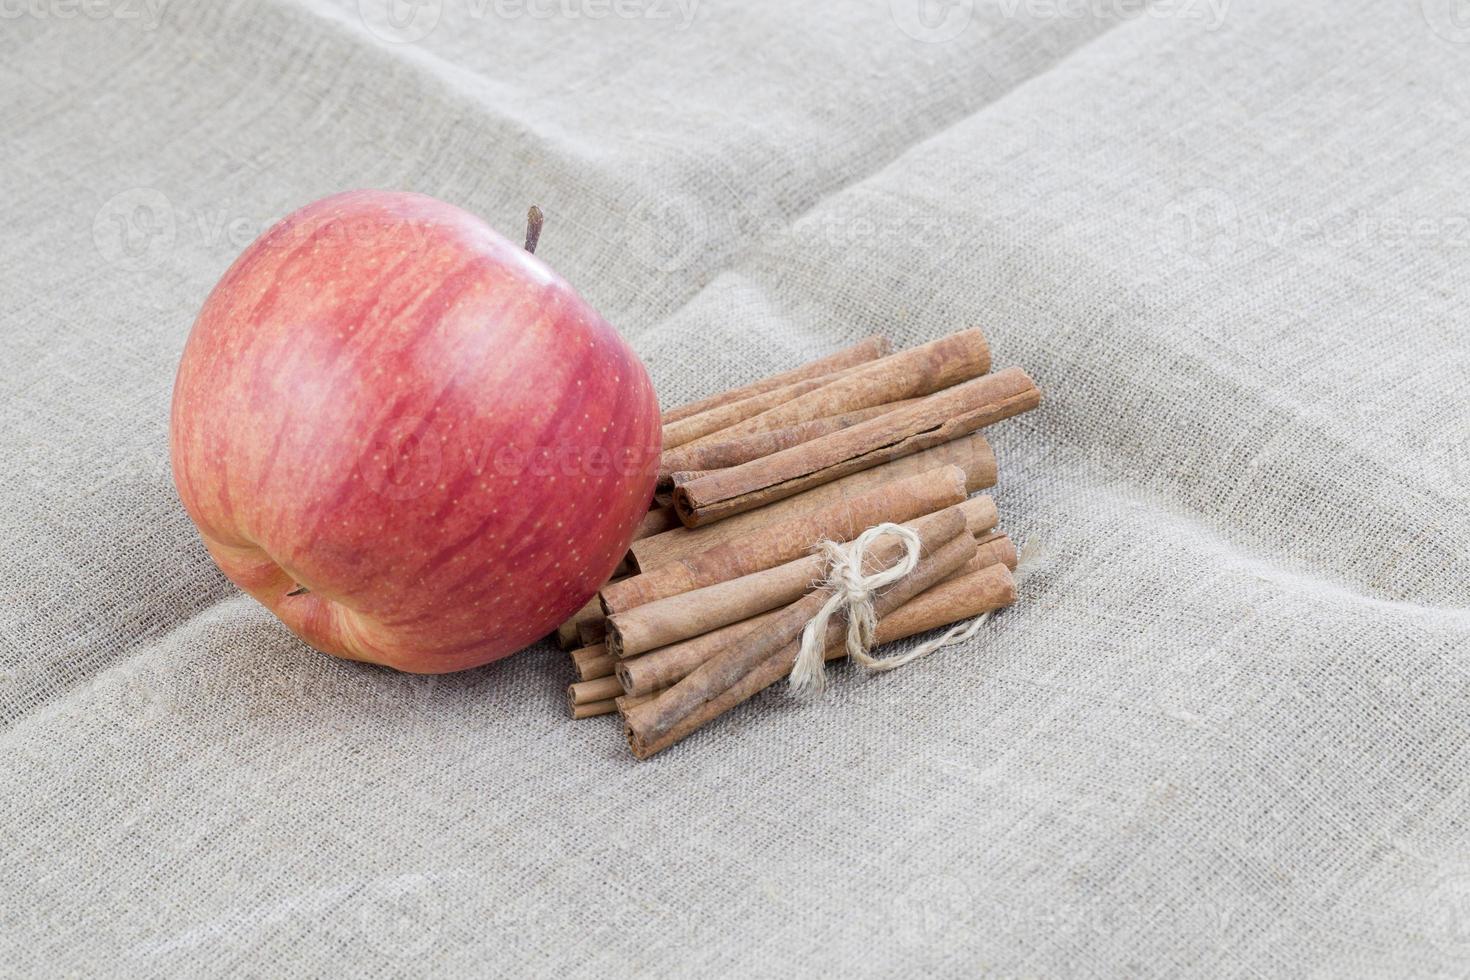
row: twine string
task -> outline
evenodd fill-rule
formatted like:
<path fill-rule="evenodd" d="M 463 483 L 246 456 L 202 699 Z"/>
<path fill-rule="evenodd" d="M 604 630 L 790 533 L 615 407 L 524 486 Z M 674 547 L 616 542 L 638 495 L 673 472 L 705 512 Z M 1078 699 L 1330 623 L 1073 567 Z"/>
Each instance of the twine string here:
<path fill-rule="evenodd" d="M 847 620 L 846 648 L 849 657 L 866 666 L 874 661 L 868 653 L 873 643 L 876 621 L 872 600 L 875 591 L 900 580 L 911 572 L 918 563 L 921 547 L 919 536 L 912 530 L 893 523 L 882 523 L 866 530 L 847 546 L 825 540 L 820 547 L 829 565 L 825 583 L 832 593 L 818 612 L 805 626 L 798 654 L 790 675 L 791 686 L 798 691 L 821 692 L 825 687 L 825 639 L 830 618 L 840 610 L 845 612 Z M 869 547 L 884 536 L 895 536 L 904 544 L 904 554 L 894 564 L 873 574 L 865 574 L 864 565 Z"/>
<path fill-rule="evenodd" d="M 828 599 L 804 628 L 798 655 L 789 676 L 792 689 L 801 692 L 819 693 L 825 689 L 825 639 L 830 618 L 841 610 L 847 617 L 846 653 L 849 659 L 874 672 L 889 671 L 921 659 L 945 647 L 971 640 L 994 614 L 987 611 L 969 622 L 956 624 L 939 637 L 924 642 L 901 654 L 879 658 L 871 655 L 877 623 L 872 601 L 876 591 L 905 577 L 917 566 L 922 545 L 916 532 L 891 522 L 871 527 L 847 546 L 826 540 L 820 545 L 829 569 L 823 585 L 832 591 Z M 901 559 L 873 575 L 863 573 L 867 552 L 874 542 L 888 534 L 900 538 L 906 549 Z M 1033 566 L 1040 549 L 1036 543 L 1028 542 L 1019 558 L 1015 575 L 1017 586 Z"/>

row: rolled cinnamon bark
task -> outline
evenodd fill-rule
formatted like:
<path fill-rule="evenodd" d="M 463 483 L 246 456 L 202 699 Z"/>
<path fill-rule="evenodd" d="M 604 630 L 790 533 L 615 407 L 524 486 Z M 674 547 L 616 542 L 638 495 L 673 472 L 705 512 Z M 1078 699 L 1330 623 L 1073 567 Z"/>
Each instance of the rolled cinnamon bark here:
<path fill-rule="evenodd" d="M 1038 406 L 1041 394 L 1025 372 L 1016 367 L 951 387 L 911 405 L 804 444 L 675 486 L 673 505 L 685 526 L 697 526 L 798 494 L 807 489 L 950 440 Z"/>
<path fill-rule="evenodd" d="M 813 588 L 823 575 L 826 562 L 824 555 L 812 554 L 773 567 L 711 585 L 645 603 L 607 617 L 605 645 L 603 650 L 614 662 L 695 637 L 791 603 Z M 977 497 L 957 505 L 970 533 L 977 538 L 987 534 L 995 525 L 997 511 L 991 497 Z M 904 526 L 922 534 L 925 524 L 935 519 L 933 514 L 906 522 Z"/>
<path fill-rule="evenodd" d="M 616 699 L 608 699 L 581 704 L 573 704 L 569 705 L 571 717 L 576 720 L 612 714 L 618 711 Z"/>
<path fill-rule="evenodd" d="M 772 524 L 704 552 L 683 558 L 605 587 L 601 594 L 603 609 L 611 615 L 660 599 L 770 568 L 803 556 L 813 545 L 824 539 L 849 540 L 866 529 L 880 523 L 909 521 L 965 500 L 965 473 L 953 465 L 888 483 L 850 499 L 837 501 L 820 510 Z"/>
<path fill-rule="evenodd" d="M 911 404 L 914 400 L 910 399 L 817 419 L 778 429 L 754 433 L 725 440 L 686 445 L 666 451 L 661 455 L 658 488 L 662 490 L 672 488 L 674 474 L 680 472 L 702 472 L 738 465 L 809 441 Z"/>
<path fill-rule="evenodd" d="M 971 328 L 848 370 L 819 388 L 800 393 L 743 420 L 737 420 L 714 434 L 699 437 L 700 443 L 788 427 L 803 422 L 911 398 L 928 395 L 985 374 L 990 368 L 990 351 L 981 331 Z M 696 442 L 690 439 L 676 445 Z"/>
<path fill-rule="evenodd" d="M 584 635 L 592 638 L 590 642 L 599 642 L 602 636 L 601 627 L 590 627 L 585 631 L 581 628 L 586 624 L 603 619 L 605 615 L 598 595 L 594 594 L 582 608 L 559 626 L 555 635 L 556 641 L 562 649 L 570 651 L 588 644 L 589 640 L 584 640 Z M 619 565 L 609 582 L 617 581 L 628 576 L 635 567 L 630 551 Z"/>
<path fill-rule="evenodd" d="M 608 628 L 606 645 L 614 662 L 701 635 L 795 601 L 812 588 L 821 574 L 825 559 L 819 555 L 812 555 L 751 574 L 640 605 L 607 618 Z"/>
<path fill-rule="evenodd" d="M 615 675 L 590 680 L 574 682 L 568 686 L 568 696 L 570 704 L 575 705 L 586 704 L 620 696 L 626 693 Z"/>
<path fill-rule="evenodd" d="M 670 746 L 790 673 L 799 649 L 799 633 L 808 619 L 797 623 L 794 633 L 768 627 L 758 636 L 748 636 L 648 702 L 625 712 L 625 733 L 635 757 L 643 760 Z M 975 541 L 959 527 L 958 533 L 936 549 L 929 550 L 913 571 L 876 597 L 873 608 L 880 619 L 952 574 L 974 557 Z M 844 643 L 847 622 L 835 620 L 828 625 L 823 649 Z M 826 598 L 819 591 L 786 609 L 813 613 Z M 776 636 L 782 637 L 785 645 L 773 646 Z M 796 620 L 801 613 L 793 612 L 791 619 Z"/>
<path fill-rule="evenodd" d="M 993 536 L 998 519 L 998 511 L 993 498 L 988 495 L 981 495 L 964 500 L 960 506 L 970 533 L 979 541 L 987 539 Z"/>
<path fill-rule="evenodd" d="M 836 372 L 799 381 L 749 397 L 715 407 L 666 425 L 662 429 L 662 445 L 665 450 L 680 447 L 699 439 L 708 437 L 839 380 L 864 367 L 860 364 Z"/>
<path fill-rule="evenodd" d="M 680 470 L 672 472 L 665 477 L 661 476 L 656 483 L 654 500 L 662 507 L 673 507 L 673 491 L 676 486 L 686 483 L 718 471 L 718 469 L 698 469 L 694 470 Z"/>
<path fill-rule="evenodd" d="M 804 514 L 813 513 L 835 502 L 856 497 L 884 484 L 947 465 L 957 465 L 965 472 L 967 493 L 995 486 L 997 473 L 995 456 L 987 440 L 981 434 L 972 434 L 948 443 L 872 468 L 745 513 L 699 528 L 680 527 L 644 540 L 634 542 L 630 550 L 634 567 L 641 572 L 647 572 L 663 564 L 705 551 L 779 522 Z"/>
<path fill-rule="evenodd" d="M 585 681 L 610 676 L 614 673 L 615 658 L 608 654 L 605 643 L 599 643 L 572 651 L 571 656 L 579 680 Z"/>
<path fill-rule="evenodd" d="M 655 699 L 626 713 L 629 730 L 636 733 L 640 742 L 654 742 L 667 734 L 682 720 L 710 702 L 796 638 L 829 598 L 832 590 L 822 586 L 784 608 L 758 631 L 742 634 Z M 919 533 L 922 562 L 941 554 L 956 556 L 946 575 L 975 555 L 975 541 L 966 531 L 964 519 L 956 507 L 936 514 Z M 868 552 L 865 568 L 870 574 L 891 566 L 903 558 L 907 548 L 896 536 L 877 538 Z M 902 589 L 902 583 L 912 577 L 912 572 L 886 591 Z"/>
<path fill-rule="evenodd" d="M 606 619 L 605 615 L 597 618 L 580 620 L 578 624 L 578 639 L 582 648 L 604 642 L 606 634 Z"/>
<path fill-rule="evenodd" d="M 637 657 L 615 661 L 615 673 L 628 694 L 643 695 L 653 694 L 676 683 L 733 641 L 748 633 L 755 635 L 781 612 L 779 608 L 744 621 L 735 623 Z"/>
<path fill-rule="evenodd" d="M 954 576 L 928 590 L 879 620 L 874 640 L 879 645 L 903 639 L 1008 606 L 1016 600 L 1014 581 L 1007 567 L 980 553 Z M 615 671 L 628 695 L 650 697 L 678 682 L 727 643 L 746 632 L 760 629 L 775 613 L 769 613 L 635 658 L 616 662 Z M 828 649 L 827 660 L 845 657 L 845 645 Z"/>
<path fill-rule="evenodd" d="M 934 586 L 880 619 L 875 634 L 875 643 L 880 644 L 892 642 L 975 617 L 1012 605 L 1017 599 L 1015 583 L 1010 569 L 1003 564 L 994 563 L 976 568 L 971 562 L 960 574 Z M 845 646 L 838 646 L 827 650 L 827 660 L 845 657 Z"/>
<path fill-rule="evenodd" d="M 666 425 L 717 407 L 735 402 L 801 381 L 834 373 L 852 366 L 881 358 L 891 353 L 891 344 L 885 337 L 873 336 L 825 357 L 812 361 L 793 369 L 766 377 L 742 386 L 673 408 L 662 414 L 661 423 Z"/>
<path fill-rule="evenodd" d="M 987 565 L 999 563 L 1014 571 L 1017 565 L 1018 557 L 1014 542 L 1003 532 L 993 532 L 979 538 L 977 542 L 979 548 L 978 559 Z"/>
<path fill-rule="evenodd" d="M 569 619 L 559 626 L 556 635 L 558 644 L 562 649 L 571 650 L 581 645 L 579 629 L 582 623 L 592 619 L 600 619 L 604 616 L 599 597 L 594 595 L 591 600 Z"/>
<path fill-rule="evenodd" d="M 650 694 L 640 695 L 633 695 L 629 694 L 615 699 L 616 711 L 621 714 L 636 706 L 652 699 L 654 695 Z"/>
<path fill-rule="evenodd" d="M 676 514 L 670 506 L 657 506 L 650 510 L 634 533 L 634 541 L 654 536 L 679 526 L 681 526 Z"/>

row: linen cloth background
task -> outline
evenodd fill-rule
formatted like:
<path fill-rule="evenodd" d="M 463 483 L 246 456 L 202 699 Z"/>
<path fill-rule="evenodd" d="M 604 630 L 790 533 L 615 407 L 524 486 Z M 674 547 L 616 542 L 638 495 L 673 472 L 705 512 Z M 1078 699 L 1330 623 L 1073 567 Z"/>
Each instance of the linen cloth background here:
<path fill-rule="evenodd" d="M 1470 22 L 1459 0 L 1093 3 L 1030 0 L 483 2 L 39 2 L 5 7 L 0 29 L 4 398 L 0 426 L 2 972 L 296 975 L 740 973 L 1465 976 L 1470 958 L 1470 408 L 1470 204 Z M 773 691 L 649 764 L 631 762 L 614 723 L 565 719 L 566 656 L 545 645 L 473 673 L 422 679 L 330 660 L 307 649 L 214 571 L 175 497 L 166 460 L 166 417 L 174 368 L 195 311 L 234 255 L 272 221 L 316 197 L 359 185 L 418 190 L 462 205 L 514 236 L 531 201 L 549 214 L 541 253 L 636 344 L 668 405 L 750 379 L 878 331 L 907 346 L 971 324 L 987 329 L 999 366 L 1024 365 L 1048 395 L 1041 411 L 995 429 L 1004 527 L 1046 545 L 1022 600 L 966 645 L 878 679 L 840 669 L 827 699 L 808 705 Z"/>

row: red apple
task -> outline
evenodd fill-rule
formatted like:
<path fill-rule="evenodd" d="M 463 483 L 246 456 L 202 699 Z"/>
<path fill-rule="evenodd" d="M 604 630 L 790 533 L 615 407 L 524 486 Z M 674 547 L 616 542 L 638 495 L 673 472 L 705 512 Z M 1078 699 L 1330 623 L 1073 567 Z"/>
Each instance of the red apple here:
<path fill-rule="evenodd" d="M 425 674 L 454 671 L 496 661 L 548 633 L 589 599 L 616 567 L 652 497 L 660 448 L 659 411 L 647 372 L 624 340 L 545 263 L 457 207 L 421 195 L 356 190 L 325 199 L 293 213 L 258 239 L 237 259 L 210 294 L 190 334 L 175 384 L 171 428 L 172 467 L 182 501 L 221 570 L 309 644 L 330 654 Z"/>

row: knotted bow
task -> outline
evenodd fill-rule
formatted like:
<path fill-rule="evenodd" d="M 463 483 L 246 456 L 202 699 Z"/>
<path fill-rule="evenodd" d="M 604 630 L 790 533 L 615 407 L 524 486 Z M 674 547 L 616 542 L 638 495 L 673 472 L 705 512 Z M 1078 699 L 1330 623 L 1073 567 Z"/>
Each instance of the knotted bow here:
<path fill-rule="evenodd" d="M 942 636 L 918 645 L 904 654 L 878 659 L 869 654 L 878 627 L 872 601 L 875 591 L 896 582 L 914 570 L 920 556 L 920 539 L 914 531 L 893 523 L 884 523 L 868 529 L 846 546 L 827 540 L 820 546 L 829 566 L 824 585 L 832 594 L 804 629 L 798 655 L 789 676 L 794 691 L 820 693 L 825 687 L 825 639 L 830 618 L 842 609 L 847 616 L 846 656 L 871 671 L 888 671 L 912 662 L 943 647 L 972 638 L 991 617 L 989 611 L 970 622 L 954 626 Z M 887 534 L 900 538 L 906 549 L 899 561 L 874 574 L 864 574 L 867 552 L 874 542 Z M 1021 564 L 1025 564 L 1034 549 L 1028 547 Z"/>

